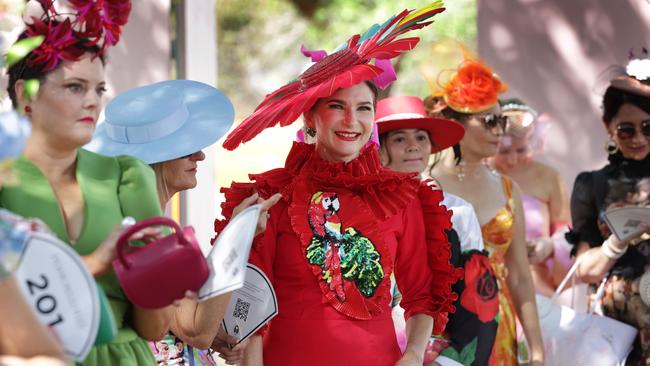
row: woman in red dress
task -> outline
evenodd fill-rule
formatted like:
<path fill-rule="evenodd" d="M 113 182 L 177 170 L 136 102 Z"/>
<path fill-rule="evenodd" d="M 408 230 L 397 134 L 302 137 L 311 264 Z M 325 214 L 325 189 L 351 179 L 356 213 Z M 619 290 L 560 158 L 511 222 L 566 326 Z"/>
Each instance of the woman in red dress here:
<path fill-rule="evenodd" d="M 253 337 L 246 351 L 245 364 L 286 365 L 421 365 L 425 347 L 432 329 L 443 330 L 455 296 L 450 288 L 460 275 L 449 263 L 450 249 L 444 230 L 450 228 L 450 213 L 440 203 L 442 193 L 421 182 L 417 175 L 394 172 L 381 167 L 377 146 L 368 142 L 372 134 L 377 91 L 371 79 L 382 74 L 384 70 L 368 63 L 377 56 L 388 59 L 413 48 L 418 38 L 396 40 L 397 36 L 411 29 L 429 24 L 421 22 L 442 10 L 439 3 L 420 10 L 402 13 L 369 34 L 352 37 L 345 48 L 319 61 L 294 81 L 268 96 L 253 114 L 229 135 L 223 146 L 231 149 L 252 138 L 263 129 L 278 123 L 286 126 L 303 114 L 308 134 L 315 140 L 315 144 L 294 143 L 284 167 L 251 176 L 252 183 L 236 183 L 224 191 L 226 198 L 222 213 L 228 219 L 234 206 L 254 192 L 265 198 L 279 192 L 283 197 L 270 211 L 265 233 L 256 238 L 250 260 L 264 271 L 274 286 L 278 301 L 279 313 L 263 331 Z M 393 272 L 403 294 L 408 342 L 405 353 L 401 354 L 396 341 L 390 309 L 390 276 Z M 226 225 L 225 220 L 214 223 L 217 233 Z"/>

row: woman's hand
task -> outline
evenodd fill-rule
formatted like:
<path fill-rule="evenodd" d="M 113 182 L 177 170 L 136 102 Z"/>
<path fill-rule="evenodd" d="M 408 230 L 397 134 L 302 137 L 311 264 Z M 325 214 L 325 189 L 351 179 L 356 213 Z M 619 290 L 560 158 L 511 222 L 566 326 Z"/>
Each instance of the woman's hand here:
<path fill-rule="evenodd" d="M 554 246 L 553 239 L 546 237 L 542 237 L 525 242 L 528 250 L 528 257 L 530 264 L 538 264 L 544 262 L 553 252 Z"/>
<path fill-rule="evenodd" d="M 254 204 L 260 204 L 260 210 L 258 222 L 256 230 L 255 235 L 256 236 L 265 231 L 267 222 L 268 214 L 269 209 L 279 201 L 282 197 L 280 193 L 277 193 L 265 200 L 259 197 L 259 193 L 254 193 L 254 194 L 246 198 L 237 206 L 233 210 L 232 218 L 234 217 L 246 208 Z"/>
<path fill-rule="evenodd" d="M 117 257 L 116 249 L 116 245 L 119 238 L 126 228 L 123 224 L 117 224 L 102 243 L 90 254 L 83 257 L 84 263 L 94 277 L 105 273 L 111 270 L 112 266 L 112 261 Z M 148 241 L 160 237 L 161 233 L 160 229 L 154 228 L 146 228 L 133 234 L 128 240 L 141 240 Z"/>
<path fill-rule="evenodd" d="M 414 352 L 407 350 L 402 356 L 402 358 L 394 365 L 397 366 L 419 366 L 423 365 L 423 355 L 418 356 Z"/>
<path fill-rule="evenodd" d="M 218 353 L 219 357 L 225 360 L 227 365 L 234 365 L 239 364 L 243 360 L 244 352 L 248 344 L 248 339 L 238 344 L 238 339 L 226 334 L 222 327 L 221 328 L 212 343 L 211 348 Z"/>

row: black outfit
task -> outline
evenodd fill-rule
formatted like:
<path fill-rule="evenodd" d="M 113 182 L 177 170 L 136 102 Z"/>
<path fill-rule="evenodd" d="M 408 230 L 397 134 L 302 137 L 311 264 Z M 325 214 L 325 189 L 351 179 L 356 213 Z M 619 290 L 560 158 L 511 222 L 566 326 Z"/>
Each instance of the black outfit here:
<path fill-rule="evenodd" d="M 641 161 L 627 159 L 618 153 L 609 156 L 609 164 L 597 171 L 583 172 L 577 176 L 571 197 L 572 229 L 567 235 L 567 240 L 574 245 L 574 255 L 578 244 L 582 242 L 588 243 L 590 247 L 599 247 L 610 234 L 609 229 L 601 218 L 610 204 L 628 200 L 628 192 L 634 192 L 637 184 L 641 179 L 650 177 L 650 155 Z M 634 246 L 630 246 L 622 257 L 618 259 L 608 275 L 602 305 L 604 314 L 634 326 L 639 330 L 632 352 L 628 357 L 626 365 L 647 365 L 650 360 L 650 330 L 646 329 L 650 316 L 650 308 L 641 301 L 638 289 L 639 278 L 650 268 L 650 240 L 646 240 Z"/>

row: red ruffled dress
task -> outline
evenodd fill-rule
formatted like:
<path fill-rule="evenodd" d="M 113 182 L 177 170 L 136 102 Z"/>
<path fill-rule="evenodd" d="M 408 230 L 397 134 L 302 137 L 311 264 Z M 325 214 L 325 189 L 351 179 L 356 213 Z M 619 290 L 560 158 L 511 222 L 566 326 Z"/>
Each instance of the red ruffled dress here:
<path fill-rule="evenodd" d="M 390 276 L 393 271 L 403 297 L 401 304 L 405 309 L 405 318 L 421 313 L 433 316 L 435 332 L 443 331 L 456 296 L 450 288 L 460 275 L 450 263 L 450 248 L 444 230 L 449 229 L 451 212 L 441 205 L 442 194 L 421 183 L 416 175 L 393 172 L 382 167 L 376 147 L 366 147 L 358 158 L 348 163 L 335 163 L 322 160 L 311 145 L 295 143 L 288 156 L 285 167 L 250 176 L 254 183 L 235 183 L 224 191 L 227 200 L 222 206 L 224 217 L 229 218 L 235 206 L 255 190 L 264 198 L 279 191 L 284 198 L 271 209 L 266 232 L 255 239 L 250 261 L 264 270 L 273 284 L 278 298 L 279 313 L 264 330 L 264 365 L 317 365 L 393 365 L 402 357 L 396 341 L 390 308 Z M 217 233 L 225 226 L 227 220 L 217 220 L 214 225 Z"/>

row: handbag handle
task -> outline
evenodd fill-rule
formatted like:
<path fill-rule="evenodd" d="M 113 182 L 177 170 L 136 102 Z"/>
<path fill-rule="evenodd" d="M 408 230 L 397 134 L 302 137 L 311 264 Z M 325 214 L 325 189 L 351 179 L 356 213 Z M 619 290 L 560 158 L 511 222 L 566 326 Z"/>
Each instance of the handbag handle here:
<path fill-rule="evenodd" d="M 173 228 L 178 239 L 181 244 L 187 245 L 188 243 L 179 225 L 173 220 L 169 218 L 161 216 L 162 217 L 154 217 L 145 219 L 127 228 L 119 237 L 116 245 L 116 249 L 118 258 L 125 268 L 129 269 L 129 264 L 124 254 L 124 251 L 128 244 L 130 236 L 145 228 L 162 225 Z"/>
<path fill-rule="evenodd" d="M 563 279 L 558 286 L 555 292 L 551 298 L 551 301 L 554 302 L 562 291 L 563 291 L 566 286 L 567 282 L 571 279 L 575 279 L 575 275 L 579 266 L 580 261 L 579 257 L 571 267 Z"/>
<path fill-rule="evenodd" d="M 551 302 L 554 303 L 559 295 L 564 289 L 567 283 L 572 278 L 575 285 L 575 276 L 580 263 L 580 258 L 578 258 L 568 271 L 566 275 L 558 286 L 555 292 L 551 298 Z M 604 295 L 604 289 L 607 278 L 607 275 L 601 282 L 597 290 L 593 305 L 589 309 L 589 313 L 594 313 L 597 307 L 601 302 Z"/>

